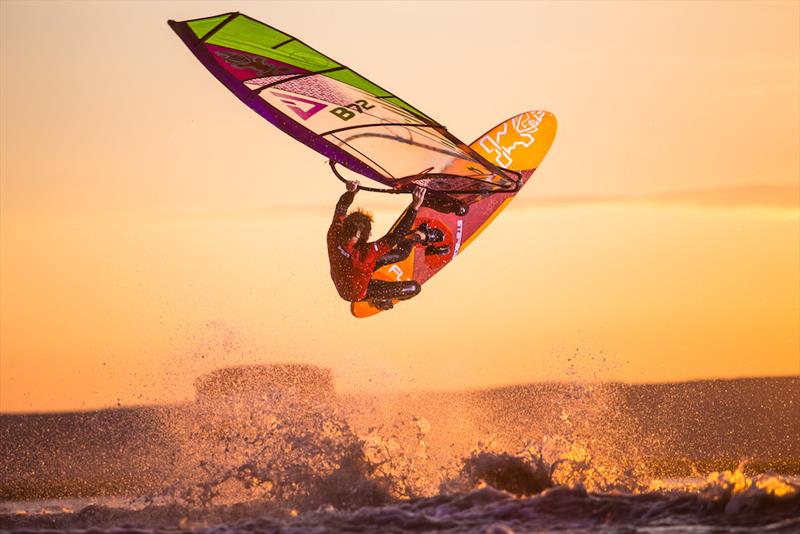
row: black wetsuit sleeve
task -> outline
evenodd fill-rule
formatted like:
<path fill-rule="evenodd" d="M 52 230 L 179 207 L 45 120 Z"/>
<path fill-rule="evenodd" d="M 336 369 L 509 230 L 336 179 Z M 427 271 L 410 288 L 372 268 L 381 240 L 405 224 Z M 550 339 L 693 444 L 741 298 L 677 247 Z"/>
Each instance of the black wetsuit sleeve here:
<path fill-rule="evenodd" d="M 409 233 L 416 218 L 417 210 L 409 206 L 403 216 L 392 231 L 391 234 L 397 235 L 398 239 L 404 237 Z"/>
<path fill-rule="evenodd" d="M 391 231 L 384 236 L 380 241 L 386 244 L 390 247 L 394 247 L 397 243 L 410 233 L 413 224 L 416 218 L 417 210 L 411 207 L 408 207 L 403 215 Z"/>
<path fill-rule="evenodd" d="M 333 223 L 341 222 L 344 218 L 346 214 L 348 209 L 352 203 L 356 195 L 356 191 L 346 191 L 340 198 L 336 205 L 333 219 Z"/>

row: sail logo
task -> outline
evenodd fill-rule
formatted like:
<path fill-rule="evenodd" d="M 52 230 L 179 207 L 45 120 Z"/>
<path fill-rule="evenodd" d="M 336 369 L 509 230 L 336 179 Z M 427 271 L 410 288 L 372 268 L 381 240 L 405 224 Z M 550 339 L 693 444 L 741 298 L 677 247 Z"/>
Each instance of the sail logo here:
<path fill-rule="evenodd" d="M 330 110 L 331 113 L 343 120 L 346 121 L 356 116 L 356 111 L 358 114 L 367 112 L 365 111 L 376 107 L 367 101 L 368 100 L 360 99 L 343 107 L 338 107 Z"/>
<path fill-rule="evenodd" d="M 304 121 L 305 121 L 320 111 L 326 108 L 326 104 L 304 98 L 291 94 L 281 93 L 273 91 L 270 93 L 275 96 L 292 111 Z"/>
<path fill-rule="evenodd" d="M 214 54 L 223 59 L 227 64 L 236 69 L 249 69 L 253 71 L 260 77 L 265 77 L 295 73 L 296 69 L 289 65 L 274 64 L 267 58 L 242 52 L 231 52 L 223 50 L 215 50 Z"/>
<path fill-rule="evenodd" d="M 538 131 L 539 126 L 545 115 L 545 111 L 538 111 L 534 113 L 526 113 L 513 118 L 510 123 L 514 133 L 510 135 L 508 122 L 504 123 L 502 128 L 493 135 L 489 134 L 480 139 L 480 146 L 489 154 L 494 154 L 496 163 L 502 167 L 508 168 L 513 162 L 511 152 L 520 147 L 526 148 L 532 145 L 535 140 L 533 134 Z M 504 144 L 503 138 L 508 135 L 508 138 Z"/>

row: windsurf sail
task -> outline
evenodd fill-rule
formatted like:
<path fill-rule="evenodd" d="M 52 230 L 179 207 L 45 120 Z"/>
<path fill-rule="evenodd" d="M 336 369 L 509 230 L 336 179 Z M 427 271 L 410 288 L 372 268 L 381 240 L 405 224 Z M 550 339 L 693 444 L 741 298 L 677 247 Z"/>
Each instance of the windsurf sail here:
<path fill-rule="evenodd" d="M 521 184 L 520 174 L 491 163 L 447 131 L 445 127 L 403 100 L 292 36 L 239 12 L 179 22 L 167 22 L 206 68 L 244 103 L 278 128 L 339 164 L 385 187 L 365 189 L 393 192 L 407 190 L 414 184 L 449 193 L 489 193 L 517 191 Z"/>

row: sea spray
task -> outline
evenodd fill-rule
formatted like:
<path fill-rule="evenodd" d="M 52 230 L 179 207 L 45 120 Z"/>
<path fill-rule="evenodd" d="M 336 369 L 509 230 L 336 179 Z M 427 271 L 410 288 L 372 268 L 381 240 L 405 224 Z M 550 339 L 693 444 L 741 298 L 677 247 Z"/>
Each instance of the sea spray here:
<path fill-rule="evenodd" d="M 308 509 L 328 503 L 337 507 L 384 503 L 390 498 L 390 482 L 376 472 L 376 466 L 366 456 L 364 442 L 355 434 L 342 414 L 328 373 L 316 368 L 300 365 L 261 367 L 241 367 L 210 374 L 197 381 L 198 398 L 195 403 L 171 414 L 164 427 L 168 429 L 175 444 L 172 479 L 162 493 L 193 506 L 206 506 L 254 501 L 271 502 Z"/>
<path fill-rule="evenodd" d="M 445 488 L 467 491 L 485 484 L 520 495 L 531 495 L 558 484 L 584 487 L 592 491 L 638 489 L 643 483 L 637 478 L 643 470 L 639 464 L 641 439 L 631 439 L 636 430 L 620 411 L 615 387 L 596 384 L 574 384 L 556 388 L 545 398 L 533 399 L 518 387 L 456 396 L 421 394 L 387 394 L 380 396 L 340 396 L 335 393 L 329 372 L 305 365 L 231 367 L 204 376 L 196 381 L 197 401 L 170 412 L 163 425 L 173 444 L 170 472 L 157 500 L 168 497 L 191 506 L 209 506 L 257 501 L 306 510 L 326 504 L 339 508 L 387 503 L 394 500 L 434 496 Z M 498 407 L 515 407 L 496 418 Z"/>

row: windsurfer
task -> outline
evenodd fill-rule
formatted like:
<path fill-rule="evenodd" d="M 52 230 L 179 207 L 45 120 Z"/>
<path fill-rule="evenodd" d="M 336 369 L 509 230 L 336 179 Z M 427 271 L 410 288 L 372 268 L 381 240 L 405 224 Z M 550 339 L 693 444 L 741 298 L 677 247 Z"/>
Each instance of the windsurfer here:
<path fill-rule="evenodd" d="M 412 192 L 412 201 L 397 224 L 384 237 L 368 243 L 372 227 L 372 215 L 360 209 L 347 215 L 347 211 L 352 203 L 359 188 L 358 181 L 347 181 L 346 186 L 347 190 L 338 201 L 331 226 L 328 231 L 327 240 L 331 277 L 339 294 L 343 299 L 353 302 L 365 300 L 379 309 L 391 309 L 393 299 L 406 300 L 418 295 L 422 286 L 414 280 L 392 282 L 372 279 L 372 273 L 383 266 L 399 262 L 408 257 L 415 245 L 426 246 L 426 254 L 447 254 L 450 247 L 435 244 L 443 239 L 442 231 L 424 224 L 411 231 L 417 212 L 426 195 L 426 189 L 417 185 Z"/>

